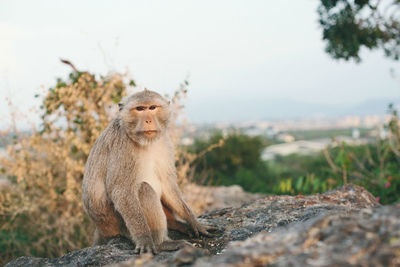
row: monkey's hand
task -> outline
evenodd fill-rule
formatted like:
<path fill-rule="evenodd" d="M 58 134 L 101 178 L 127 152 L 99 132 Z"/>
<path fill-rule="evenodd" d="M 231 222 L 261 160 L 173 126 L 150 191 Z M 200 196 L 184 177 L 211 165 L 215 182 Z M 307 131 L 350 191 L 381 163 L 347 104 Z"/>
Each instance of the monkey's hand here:
<path fill-rule="evenodd" d="M 137 254 L 145 253 L 150 252 L 154 254 L 158 254 L 158 252 L 150 234 L 146 234 L 139 237 L 137 237 L 135 243 L 136 245 L 134 253 Z"/>
<path fill-rule="evenodd" d="M 199 237 L 200 232 L 203 236 L 212 237 L 216 235 L 207 231 L 214 231 L 219 229 L 215 227 L 214 226 L 200 223 L 194 216 L 191 216 L 187 221 L 188 223 L 191 227 L 194 232 L 195 236 L 198 237 Z"/>

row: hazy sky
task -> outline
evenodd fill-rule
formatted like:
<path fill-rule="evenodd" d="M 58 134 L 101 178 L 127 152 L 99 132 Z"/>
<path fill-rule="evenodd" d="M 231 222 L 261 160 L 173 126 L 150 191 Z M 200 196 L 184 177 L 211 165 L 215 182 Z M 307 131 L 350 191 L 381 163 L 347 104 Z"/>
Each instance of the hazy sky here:
<path fill-rule="evenodd" d="M 20 1 L 2 0 L 0 4 L 0 107 L 0 127 L 9 121 L 8 110 L 4 98 L 10 96 L 23 112 L 31 106 L 38 106 L 33 97 L 42 85 L 48 86 L 53 85 L 56 77 L 65 76 L 70 72 L 70 68 L 60 63 L 59 58 L 69 59 L 80 69 L 102 74 L 113 70 L 124 71 L 128 68 L 132 76 L 140 86 L 161 92 L 171 94 L 188 75 L 190 83 L 188 99 L 186 103 L 189 118 L 195 121 L 219 121 L 225 119 L 250 119 L 268 117 L 261 104 L 284 98 L 303 102 L 329 104 L 356 104 L 369 99 L 380 98 L 398 98 L 400 91 L 400 82 L 391 77 L 389 69 L 393 68 L 400 72 L 399 63 L 384 58 L 381 51 L 363 53 L 364 61 L 360 64 L 335 61 L 325 54 L 316 12 L 319 1 L 307 0 L 253 1 L 191 1 L 187 0 L 177 1 L 53 1 Z M 254 112 L 240 116 L 241 110 L 253 109 Z M 255 102 L 261 109 L 254 109 Z M 35 112 L 30 112 L 31 117 L 36 116 Z"/>

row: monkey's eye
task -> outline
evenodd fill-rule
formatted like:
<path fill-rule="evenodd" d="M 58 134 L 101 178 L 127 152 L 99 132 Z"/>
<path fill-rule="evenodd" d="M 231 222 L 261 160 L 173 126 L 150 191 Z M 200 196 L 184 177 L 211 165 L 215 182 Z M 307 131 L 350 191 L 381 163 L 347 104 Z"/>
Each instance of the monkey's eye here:
<path fill-rule="evenodd" d="M 144 106 L 139 106 L 135 108 L 137 111 L 142 111 L 146 109 Z"/>
<path fill-rule="evenodd" d="M 149 107 L 150 110 L 154 110 L 158 107 L 155 105 L 153 105 Z"/>

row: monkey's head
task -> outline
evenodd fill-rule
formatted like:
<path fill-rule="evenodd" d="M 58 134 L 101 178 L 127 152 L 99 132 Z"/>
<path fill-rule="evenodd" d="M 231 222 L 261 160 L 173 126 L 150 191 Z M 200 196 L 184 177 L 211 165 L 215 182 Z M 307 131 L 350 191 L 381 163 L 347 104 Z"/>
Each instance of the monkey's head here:
<path fill-rule="evenodd" d="M 158 139 L 166 130 L 168 125 L 171 112 L 169 105 L 169 101 L 165 100 L 161 95 L 155 92 L 147 90 L 134 94 L 129 97 L 124 101 L 119 104 L 119 116 L 121 120 L 121 125 L 125 130 L 131 139 L 140 145 L 145 146 Z"/>

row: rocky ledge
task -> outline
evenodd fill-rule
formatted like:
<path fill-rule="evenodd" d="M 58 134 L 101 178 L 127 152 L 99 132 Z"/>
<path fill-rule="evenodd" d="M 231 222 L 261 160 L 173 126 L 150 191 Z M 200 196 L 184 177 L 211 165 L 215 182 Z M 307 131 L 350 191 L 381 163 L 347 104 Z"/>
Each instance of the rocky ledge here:
<path fill-rule="evenodd" d="M 400 266 L 400 204 L 389 206 L 381 206 L 370 193 L 361 187 L 353 185 L 347 185 L 339 189 L 322 194 L 307 196 L 268 196 L 245 204 L 240 207 L 219 209 L 201 215 L 199 220 L 215 225 L 219 229 L 213 238 L 190 239 L 175 232 L 169 233 L 172 238 L 186 238 L 192 245 L 175 252 L 163 252 L 155 256 L 149 254 L 137 255 L 133 254 L 134 245 L 124 238 L 115 238 L 106 245 L 86 248 L 68 253 L 61 257 L 53 259 L 26 257 L 20 257 L 5 266 L 137 266 L 304 266 Z"/>

